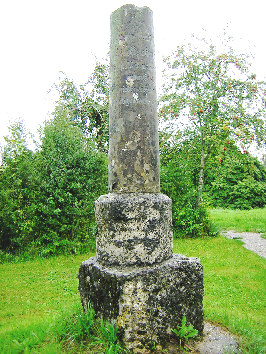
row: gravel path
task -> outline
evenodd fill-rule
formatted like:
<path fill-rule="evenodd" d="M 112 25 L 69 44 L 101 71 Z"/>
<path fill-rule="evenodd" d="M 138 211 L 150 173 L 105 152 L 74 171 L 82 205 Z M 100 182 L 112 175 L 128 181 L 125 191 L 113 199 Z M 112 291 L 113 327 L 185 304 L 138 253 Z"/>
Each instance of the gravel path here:
<path fill-rule="evenodd" d="M 236 353 L 241 353 L 238 347 L 238 343 L 235 337 L 227 331 L 216 325 L 210 324 L 212 323 L 205 322 L 204 327 L 204 333 L 203 340 L 199 343 L 192 349 L 194 349 L 193 353 L 208 354 Z"/>
<path fill-rule="evenodd" d="M 191 340 L 185 347 L 191 354 L 215 354 L 236 353 L 240 354 L 241 350 L 239 349 L 239 345 L 236 337 L 229 332 L 222 328 L 217 325 L 214 325 L 208 322 L 204 322 L 204 326 L 203 337 L 201 341 L 195 341 Z M 177 341 L 173 341 L 168 344 L 167 348 L 167 354 L 176 354 L 185 352 L 180 349 L 178 349 L 178 345 Z M 155 353 L 163 353 L 159 351 Z"/>
<path fill-rule="evenodd" d="M 266 258 L 266 239 L 261 238 L 261 234 L 257 233 L 245 232 L 236 232 L 231 230 L 229 231 L 224 231 L 223 230 L 222 235 L 230 239 L 240 239 L 244 244 L 243 246 L 248 249 L 254 252 L 260 256 L 264 258 Z"/>

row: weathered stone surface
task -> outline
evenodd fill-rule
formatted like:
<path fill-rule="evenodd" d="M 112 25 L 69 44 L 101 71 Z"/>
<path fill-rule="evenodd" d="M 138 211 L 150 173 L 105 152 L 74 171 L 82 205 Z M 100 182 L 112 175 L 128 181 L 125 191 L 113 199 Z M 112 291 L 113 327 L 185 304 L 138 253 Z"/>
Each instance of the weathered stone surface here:
<path fill-rule="evenodd" d="M 203 278 L 202 267 L 198 259 L 175 254 L 171 259 L 156 265 L 147 267 L 105 267 L 98 263 L 95 256 L 82 263 L 79 274 L 79 288 L 84 309 L 86 310 L 89 302 L 93 307 L 98 315 L 109 320 L 113 319 L 119 328 L 121 338 L 128 348 L 133 350 L 147 347 L 154 342 L 164 344 L 171 335 L 171 330 L 180 324 L 183 316 L 187 316 L 187 321 L 202 333 L 203 329 L 203 311 L 202 307 L 203 289 Z"/>
<path fill-rule="evenodd" d="M 159 150 L 158 133 L 156 88 L 155 79 L 154 48 L 153 32 L 152 11 L 147 7 L 140 8 L 133 5 L 125 5 L 112 13 L 111 18 L 110 76 L 111 76 L 110 97 L 109 140 L 109 192 L 127 193 L 132 192 L 148 192 L 155 193 L 160 191 Z"/>
<path fill-rule="evenodd" d="M 123 194 L 109 193 L 111 194 L 101 196 L 95 203 L 95 214 L 98 226 L 97 247 L 97 260 L 104 265 L 119 265 L 123 266 L 130 265 L 146 265 L 161 262 L 168 259 L 172 256 L 172 206 L 171 199 L 162 194 L 134 194 L 136 193 Z"/>

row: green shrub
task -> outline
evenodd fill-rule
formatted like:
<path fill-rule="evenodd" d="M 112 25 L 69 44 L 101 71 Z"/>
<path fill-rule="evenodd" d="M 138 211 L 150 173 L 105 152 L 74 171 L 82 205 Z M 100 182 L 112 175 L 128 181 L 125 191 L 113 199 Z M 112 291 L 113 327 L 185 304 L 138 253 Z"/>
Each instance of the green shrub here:
<path fill-rule="evenodd" d="M 242 209 L 261 208 L 266 205 L 266 171 L 263 165 L 255 158 L 247 154 L 242 154 L 235 146 L 230 146 L 230 150 L 225 154 L 221 163 L 213 160 L 206 170 L 207 179 L 206 183 L 205 190 L 212 206 L 217 207 L 236 209 Z"/>
<path fill-rule="evenodd" d="M 35 157 L 32 151 L 27 148 L 27 133 L 22 122 L 16 122 L 9 127 L 10 135 L 5 137 L 6 143 L 2 151 L 2 165 L 0 169 L 0 249 L 11 252 L 15 252 L 26 245 L 31 241 L 31 233 L 34 222 L 35 202 L 35 195 L 33 187 L 34 179 Z"/>
<path fill-rule="evenodd" d="M 214 181 L 212 184 L 211 192 L 212 194 L 211 198 L 213 206 L 218 207 L 237 209 L 241 209 L 262 208 L 266 205 L 266 182 L 256 181 L 251 177 L 241 180 L 237 181 L 234 185 L 231 186 L 225 183 L 226 182 Z"/>
<path fill-rule="evenodd" d="M 177 202 L 173 207 L 173 219 L 174 233 L 175 237 L 188 237 L 209 236 L 213 236 L 217 235 L 218 230 L 212 223 L 209 218 L 208 212 L 205 207 L 201 206 L 198 209 L 190 207 L 184 207 L 181 209 L 178 208 Z"/>

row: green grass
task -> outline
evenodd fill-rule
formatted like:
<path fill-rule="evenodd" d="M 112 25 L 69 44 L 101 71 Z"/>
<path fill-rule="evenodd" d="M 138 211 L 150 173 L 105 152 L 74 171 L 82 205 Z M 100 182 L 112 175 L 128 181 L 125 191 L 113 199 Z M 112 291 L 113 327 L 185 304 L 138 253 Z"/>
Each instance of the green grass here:
<path fill-rule="evenodd" d="M 0 312 L 0 353 L 17 353 L 28 352 L 41 353 L 84 352 L 90 347 L 92 352 L 103 353 L 117 353 L 120 348 L 116 341 L 116 333 L 113 325 L 100 321 L 93 321 L 82 311 L 78 289 L 78 270 L 81 262 L 93 255 L 91 254 L 75 256 L 61 256 L 25 261 L 21 263 L 7 263 L 0 265 L 0 281 L 1 285 L 0 294 L 1 307 Z M 89 327 L 93 327 L 91 336 Z"/>
<path fill-rule="evenodd" d="M 79 299 L 77 274 L 79 266 L 86 256 L 62 256 L 45 259 L 38 258 L 34 260 L 16 264 L 8 263 L 0 265 L 0 281 L 1 285 L 0 296 L 1 303 L 0 314 L 0 342 L 4 350 L 0 348 L 0 352 L 18 352 L 23 345 L 30 347 L 35 343 L 42 343 L 49 333 L 51 326 L 55 324 L 57 319 L 61 317 L 67 312 L 71 312 L 74 305 L 78 303 Z M 56 346 L 56 342 L 52 345 Z"/>
<path fill-rule="evenodd" d="M 0 266 L 1 296 L 0 323 L 2 324 L 0 328 L 1 332 L 9 331 L 16 328 L 18 322 L 22 319 L 24 324 L 31 324 L 46 321 L 50 321 L 77 302 L 78 294 L 78 280 L 77 278 L 78 268 L 85 256 L 66 256 L 52 257 L 47 259 L 38 258 L 34 260 L 16 264 L 7 263 Z"/>
<path fill-rule="evenodd" d="M 79 256 L 63 256 L 46 259 L 39 259 L 18 264 L 5 264 L 0 266 L 1 295 L 0 326 L 0 352 L 7 353 L 21 352 L 22 348 L 35 348 L 33 352 L 62 352 L 62 347 L 54 333 L 57 323 L 65 322 L 61 318 L 68 318 L 77 312 L 75 308 L 79 302 L 77 272 L 82 261 L 88 257 L 81 255 Z M 222 237 L 215 238 L 174 240 L 174 252 L 199 257 L 204 268 L 204 284 L 205 288 L 204 305 L 206 319 L 218 323 L 228 328 L 242 338 L 242 348 L 248 353 L 262 353 L 265 322 L 264 303 L 265 293 L 265 260 L 244 248 L 234 240 L 229 240 Z"/>
<path fill-rule="evenodd" d="M 222 230 L 232 230 L 242 232 L 251 232 L 266 233 L 266 208 L 261 209 L 243 210 L 216 209 L 209 210 L 211 220 L 213 220 L 216 225 Z"/>

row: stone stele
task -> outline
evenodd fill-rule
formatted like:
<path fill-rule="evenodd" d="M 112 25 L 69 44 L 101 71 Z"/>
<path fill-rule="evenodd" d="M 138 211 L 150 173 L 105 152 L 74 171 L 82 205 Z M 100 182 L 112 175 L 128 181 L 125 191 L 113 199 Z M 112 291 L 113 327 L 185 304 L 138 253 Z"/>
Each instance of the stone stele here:
<path fill-rule="evenodd" d="M 159 157 L 156 95 L 152 11 L 147 7 L 140 8 L 133 5 L 125 5 L 111 14 L 111 61 L 109 163 L 109 173 L 108 178 L 109 194 L 101 196 L 95 203 L 95 214 L 98 227 L 96 256 L 82 263 L 79 272 L 79 288 L 82 304 L 85 312 L 90 304 L 95 310 L 97 316 L 105 319 L 114 321 L 119 330 L 120 338 L 128 349 L 134 352 L 141 352 L 150 347 L 154 342 L 163 346 L 171 337 L 173 328 L 181 324 L 182 317 L 186 316 L 187 322 L 193 325 L 201 334 L 203 330 L 203 272 L 199 259 L 173 254 L 172 237 L 172 214 L 171 199 L 160 193 Z"/>

